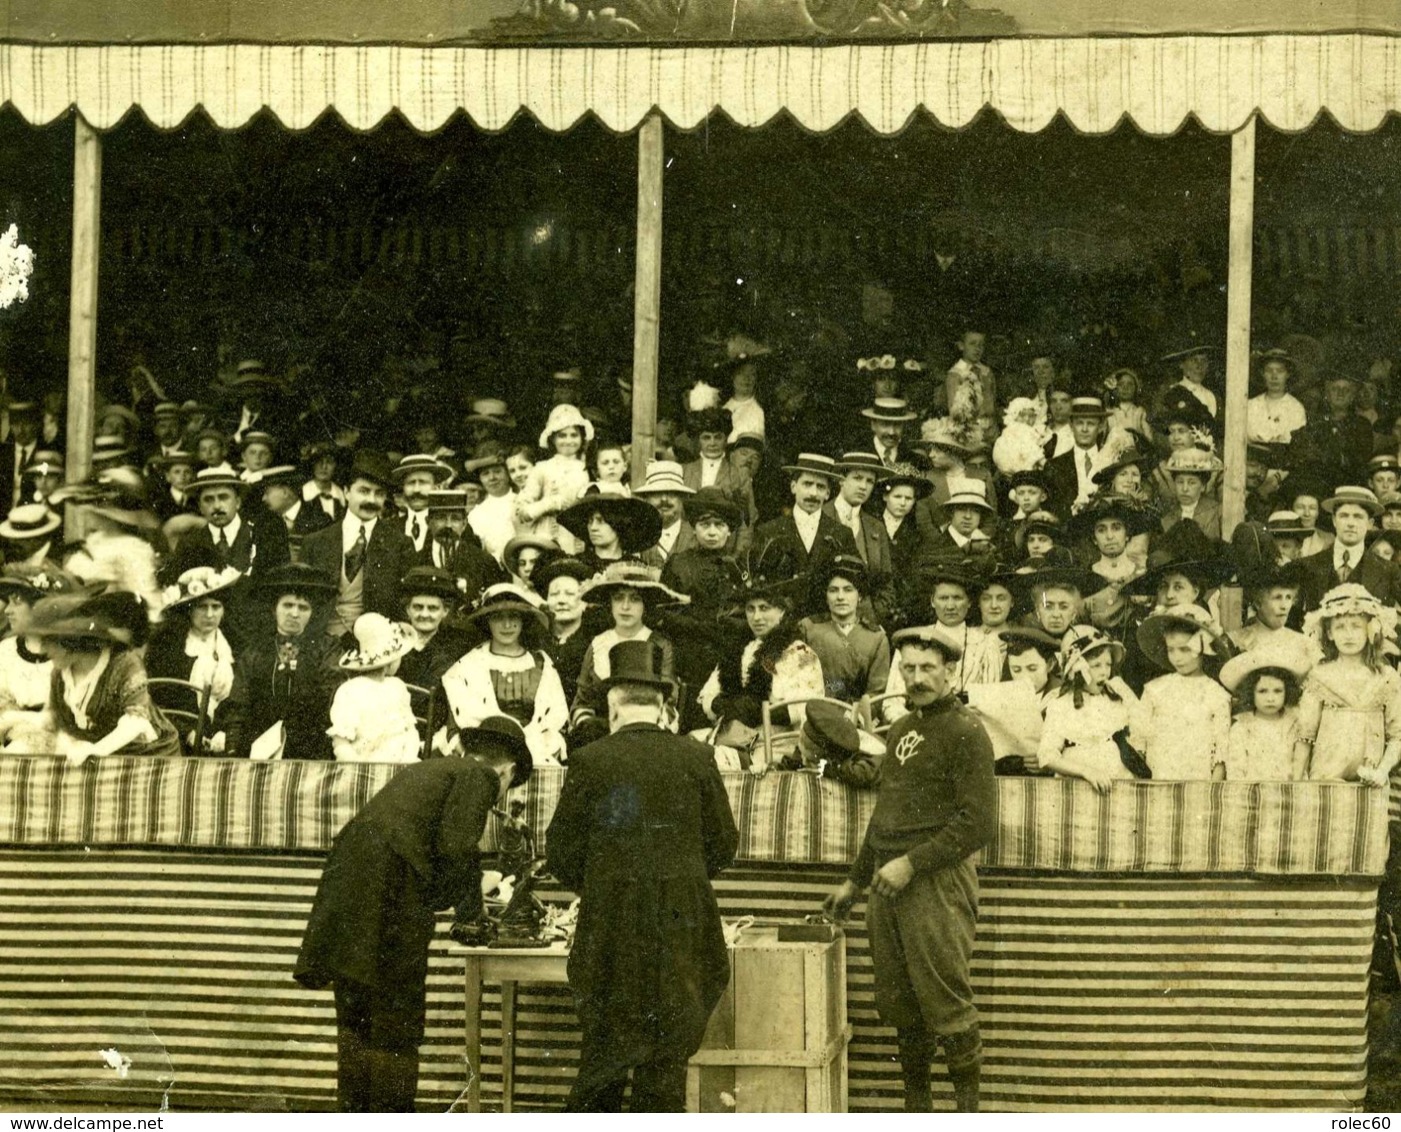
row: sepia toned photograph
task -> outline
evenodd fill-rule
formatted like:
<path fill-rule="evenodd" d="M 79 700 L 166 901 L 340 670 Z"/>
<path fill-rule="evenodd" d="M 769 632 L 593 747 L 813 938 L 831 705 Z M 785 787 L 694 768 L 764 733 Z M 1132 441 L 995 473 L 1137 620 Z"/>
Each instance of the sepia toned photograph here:
<path fill-rule="evenodd" d="M 468 0 L 0 1 L 0 1110 L 11 1116 L 401 1113 L 1391 1113 L 1401 1102 L 1401 16 L 1393 0 Z"/>

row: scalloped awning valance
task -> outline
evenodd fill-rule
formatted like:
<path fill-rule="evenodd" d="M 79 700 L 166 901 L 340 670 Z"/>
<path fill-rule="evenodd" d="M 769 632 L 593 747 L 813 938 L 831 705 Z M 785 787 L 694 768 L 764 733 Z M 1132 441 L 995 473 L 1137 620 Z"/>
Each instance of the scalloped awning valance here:
<path fill-rule="evenodd" d="M 396 109 L 418 130 L 434 131 L 462 110 L 482 129 L 501 130 L 522 110 L 560 132 L 591 113 L 614 131 L 632 131 L 655 107 L 675 126 L 693 128 L 718 109 L 743 126 L 758 127 L 785 111 L 809 131 L 828 131 L 855 114 L 878 133 L 893 133 L 922 111 L 948 127 L 963 127 L 988 107 L 1021 132 L 1039 132 L 1061 113 L 1076 129 L 1089 134 L 1107 133 L 1127 119 L 1149 135 L 1171 135 L 1193 116 L 1211 132 L 1233 132 L 1255 112 L 1278 130 L 1302 131 L 1326 111 L 1349 131 L 1370 131 L 1401 106 L 1401 38 L 1364 34 L 1133 38 L 1009 39 L 891 44 L 688 47 L 452 47 L 284 45 L 195 45 L 0 46 L 0 95 L 32 124 L 48 123 L 74 107 L 97 129 L 111 128 L 136 107 L 163 129 L 175 127 L 200 107 L 221 127 L 239 128 L 266 107 L 288 128 L 303 129 L 331 110 L 357 130 L 370 130 Z"/>

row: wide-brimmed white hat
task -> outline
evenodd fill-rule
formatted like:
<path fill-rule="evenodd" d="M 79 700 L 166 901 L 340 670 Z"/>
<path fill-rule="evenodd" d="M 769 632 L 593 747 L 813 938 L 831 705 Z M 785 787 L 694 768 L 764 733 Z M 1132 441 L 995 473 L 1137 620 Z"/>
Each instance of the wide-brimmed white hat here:
<path fill-rule="evenodd" d="M 1222 666 L 1218 679 L 1228 691 L 1234 692 L 1249 675 L 1263 669 L 1280 669 L 1288 672 L 1298 680 L 1302 680 L 1314 666 L 1315 658 L 1307 647 L 1300 642 L 1272 641 L 1258 648 L 1245 651 L 1229 660 Z"/>
<path fill-rule="evenodd" d="M 577 406 L 567 403 L 554 405 L 539 438 L 538 446 L 542 449 L 548 449 L 550 437 L 555 433 L 565 428 L 574 427 L 580 429 L 586 443 L 592 441 L 595 435 L 594 425 L 585 417 Z"/>
<path fill-rule="evenodd" d="M 412 630 L 377 613 L 365 613 L 355 620 L 353 631 L 357 644 L 340 658 L 339 667 L 351 671 L 369 671 L 381 668 L 406 655 L 413 647 L 415 636 Z"/>

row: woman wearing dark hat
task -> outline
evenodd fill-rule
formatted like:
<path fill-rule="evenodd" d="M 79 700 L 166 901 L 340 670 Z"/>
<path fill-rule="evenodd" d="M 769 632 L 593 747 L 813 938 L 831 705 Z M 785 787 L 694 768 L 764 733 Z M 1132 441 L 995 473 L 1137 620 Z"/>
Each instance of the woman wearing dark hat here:
<path fill-rule="evenodd" d="M 625 640 L 650 640 L 660 646 L 664 660 L 663 667 L 668 678 L 675 679 L 674 649 L 671 640 L 644 623 L 645 616 L 665 605 L 689 603 L 689 598 L 660 583 L 658 571 L 639 562 L 617 562 L 581 587 L 581 594 L 590 605 L 604 605 L 611 611 L 612 627 L 595 636 L 586 650 L 570 712 L 572 747 L 582 746 L 606 733 L 606 682 L 609 676 L 608 653 L 616 645 Z M 643 507 L 656 516 L 655 510 L 643 502 Z M 637 500 L 619 501 L 641 503 Z"/>
<path fill-rule="evenodd" d="M 550 620 L 550 631 L 544 647 L 556 668 L 568 703 L 572 703 L 577 690 L 577 684 L 587 648 L 595 633 L 594 620 L 611 621 L 599 609 L 589 610 L 581 595 L 581 586 L 593 576 L 579 559 L 561 556 L 541 567 L 535 576 L 538 591 L 545 600 Z M 596 628 L 600 632 L 607 624 L 600 624 Z"/>
<path fill-rule="evenodd" d="M 132 634 L 108 602 L 80 594 L 45 597 L 35 604 L 28 628 L 29 636 L 41 638 L 53 669 L 46 708 L 36 716 L 19 712 L 9 718 L 21 727 L 31 723 L 52 733 L 52 751 L 80 764 L 93 756 L 124 755 L 179 756 L 180 744 L 176 729 L 148 696 L 146 670 L 138 653 L 131 648 Z"/>
<path fill-rule="evenodd" d="M 284 565 L 268 572 L 258 585 L 259 596 L 272 608 L 273 625 L 260 628 L 236 658 L 233 688 L 216 722 L 225 731 L 227 752 L 233 757 L 249 757 L 256 739 L 274 747 L 282 736 L 282 757 L 290 759 L 332 759 L 333 753 L 327 730 L 336 681 L 333 668 L 339 649 L 337 642 L 312 627 L 335 601 L 336 585 L 330 575 L 304 563 Z"/>
<path fill-rule="evenodd" d="M 415 566 L 401 579 L 400 592 L 405 619 L 414 631 L 414 640 L 411 649 L 401 660 L 398 676 L 407 684 L 432 690 L 436 689 L 444 673 L 472 647 L 473 641 L 469 635 L 443 623 L 456 608 L 461 597 L 456 579 L 446 571 L 430 566 Z"/>
<path fill-rule="evenodd" d="M 585 548 L 579 558 L 595 572 L 602 572 L 611 564 L 635 557 L 657 542 L 662 524 L 660 515 L 652 505 L 641 499 L 596 492 L 584 496 L 558 515 L 559 524 L 582 542 Z"/>
<path fill-rule="evenodd" d="M 0 581 L 0 596 L 10 632 L 0 643 L 0 726 L 9 732 L 5 749 L 20 753 L 45 750 L 51 738 L 41 729 L 18 725 L 10 729 L 6 721 L 10 712 L 38 713 L 43 710 L 48 701 L 52 675 L 52 666 L 44 650 L 42 638 L 29 633 L 34 606 L 42 597 L 73 592 L 76 581 L 51 565 L 38 566 L 19 563 L 5 566 Z"/>
<path fill-rule="evenodd" d="M 441 681 L 448 708 L 447 722 L 434 738 L 435 748 L 446 753 L 459 732 L 477 727 L 484 718 L 506 714 L 522 725 L 535 765 L 559 765 L 567 759 L 563 733 L 570 717 L 557 669 L 540 646 L 547 626 L 546 615 L 525 591 L 509 582 L 490 586 L 466 620 L 488 634 L 490 639 L 471 650 L 447 670 Z"/>
<path fill-rule="evenodd" d="M 166 589 L 162 624 L 154 631 L 146 655 L 147 674 L 153 678 L 185 680 L 200 689 L 207 689 L 206 718 L 211 721 L 232 690 L 235 656 L 221 628 L 228 589 L 242 578 L 238 571 L 232 568 L 197 567 L 182 573 L 176 583 Z M 199 695 L 181 688 L 159 689 L 159 696 L 165 707 L 199 713 Z M 193 733 L 184 736 L 188 754 L 223 753 L 227 736 L 206 726 L 206 751 L 193 751 Z"/>
<path fill-rule="evenodd" d="M 548 539 L 535 535 L 517 535 L 507 543 L 502 553 L 502 562 L 513 584 L 523 589 L 535 590 L 532 580 L 534 572 L 560 553 L 558 545 L 553 539 Z"/>
<path fill-rule="evenodd" d="M 921 553 L 923 540 L 914 512 L 917 504 L 934 492 L 932 483 L 911 464 L 899 464 L 886 476 L 877 480 L 873 494 L 890 542 L 893 571 L 898 592 Z M 903 603 L 904 595 L 897 592 L 897 602 Z"/>
<path fill-rule="evenodd" d="M 862 618 L 858 608 L 869 587 L 867 570 L 860 559 L 839 555 L 816 577 L 825 590 L 827 613 L 804 618 L 797 626 L 804 639 L 817 655 L 821 664 L 827 697 L 853 703 L 865 695 L 877 697 L 884 693 L 890 675 L 891 657 L 889 641 L 882 627 Z"/>
<path fill-rule="evenodd" d="M 700 691 L 697 701 L 714 725 L 715 743 L 738 751 L 738 760 L 727 769 L 748 768 L 748 752 L 762 723 L 762 707 L 765 702 L 821 698 L 827 694 L 820 659 L 803 638 L 794 612 L 808 592 L 808 578 L 794 572 L 792 559 L 774 550 L 761 558 L 752 558 L 742 574 L 743 613 L 748 631 L 746 639 L 733 641 Z M 774 711 L 775 723 L 801 725 L 805 711 L 798 706 Z"/>

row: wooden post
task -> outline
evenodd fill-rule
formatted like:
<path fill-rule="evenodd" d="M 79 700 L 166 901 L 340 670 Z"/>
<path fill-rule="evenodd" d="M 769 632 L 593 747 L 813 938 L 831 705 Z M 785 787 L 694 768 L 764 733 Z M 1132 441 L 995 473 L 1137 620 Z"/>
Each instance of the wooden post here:
<path fill-rule="evenodd" d="M 640 485 L 645 477 L 646 467 L 654 456 L 659 364 L 659 329 L 661 282 L 664 144 L 663 125 L 659 115 L 653 113 L 641 126 L 638 139 L 638 174 L 632 419 L 631 478 L 634 486 Z"/>
<path fill-rule="evenodd" d="M 76 482 L 90 475 L 95 418 L 95 361 L 99 256 L 100 244 L 101 142 L 97 133 L 79 114 L 75 114 L 73 220 L 71 259 L 70 330 L 65 464 L 68 482 Z"/>
<path fill-rule="evenodd" d="M 1253 115 L 1232 137 L 1229 218 L 1229 253 L 1228 270 L 1224 464 L 1222 508 L 1223 534 L 1228 538 L 1245 516 L 1246 417 L 1251 359 L 1251 322 L 1256 135 L 1256 120 Z M 1224 591 L 1222 615 L 1228 629 L 1242 623 L 1239 590 Z"/>

